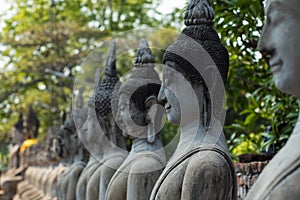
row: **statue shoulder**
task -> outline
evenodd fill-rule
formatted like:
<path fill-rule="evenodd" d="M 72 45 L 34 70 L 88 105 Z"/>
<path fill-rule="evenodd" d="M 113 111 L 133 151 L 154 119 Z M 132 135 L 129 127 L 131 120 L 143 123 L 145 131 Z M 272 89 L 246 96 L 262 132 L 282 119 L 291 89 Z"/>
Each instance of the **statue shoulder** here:
<path fill-rule="evenodd" d="M 188 166 L 192 167 L 194 165 L 198 166 L 198 169 L 201 169 L 205 171 L 217 171 L 223 169 L 227 171 L 230 169 L 230 166 L 224 155 L 219 153 L 220 152 L 212 151 L 200 151 L 192 156 L 191 158 Z"/>
<path fill-rule="evenodd" d="M 233 199 L 234 193 L 233 183 L 231 171 L 231 167 L 223 155 L 217 152 L 211 151 L 207 152 L 199 152 L 193 155 L 190 160 L 186 169 L 182 185 L 183 189 L 184 199 Z"/>

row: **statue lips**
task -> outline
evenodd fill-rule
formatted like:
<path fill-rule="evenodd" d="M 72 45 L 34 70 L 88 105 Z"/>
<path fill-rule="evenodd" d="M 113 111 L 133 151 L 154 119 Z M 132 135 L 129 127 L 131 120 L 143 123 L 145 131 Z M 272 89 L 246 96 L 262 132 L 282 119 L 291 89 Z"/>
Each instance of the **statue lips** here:
<path fill-rule="evenodd" d="M 172 106 L 168 104 L 166 104 L 165 109 L 167 113 L 171 108 Z"/>
<path fill-rule="evenodd" d="M 281 67 L 282 67 L 283 63 L 281 59 L 279 59 L 273 58 L 275 59 L 271 59 L 269 63 L 270 63 L 272 73 L 278 73 L 276 72 L 280 71 Z"/>

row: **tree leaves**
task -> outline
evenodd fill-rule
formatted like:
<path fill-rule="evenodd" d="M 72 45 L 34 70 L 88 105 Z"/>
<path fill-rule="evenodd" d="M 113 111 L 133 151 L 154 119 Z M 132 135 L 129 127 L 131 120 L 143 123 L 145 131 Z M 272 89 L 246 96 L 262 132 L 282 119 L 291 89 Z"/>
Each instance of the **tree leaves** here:
<path fill-rule="evenodd" d="M 159 23 L 157 19 L 147 15 L 148 11 L 155 8 L 156 4 L 148 0 L 142 0 L 138 1 L 134 0 L 97 0 L 97 4 L 94 0 L 61 1 L 35 0 L 31 1 L 23 0 L 14 1 L 14 13 L 10 18 L 5 21 L 5 26 L 2 31 L 0 41 L 3 46 L 1 50 L 2 55 L 7 61 L 0 70 L 0 107 L 5 109 L 0 109 L 0 118 L 2 122 L 0 130 L 0 135 L 7 135 L 11 130 L 12 126 L 21 110 L 26 111 L 29 104 L 33 104 L 42 124 L 40 130 L 41 137 L 46 134 L 46 129 L 51 126 L 56 125 L 60 125 L 59 116 L 61 111 L 69 107 L 72 95 L 73 82 L 77 72 L 76 67 L 80 66 L 83 58 L 102 41 L 109 37 L 114 32 L 130 30 L 143 24 L 150 26 L 155 26 Z"/>

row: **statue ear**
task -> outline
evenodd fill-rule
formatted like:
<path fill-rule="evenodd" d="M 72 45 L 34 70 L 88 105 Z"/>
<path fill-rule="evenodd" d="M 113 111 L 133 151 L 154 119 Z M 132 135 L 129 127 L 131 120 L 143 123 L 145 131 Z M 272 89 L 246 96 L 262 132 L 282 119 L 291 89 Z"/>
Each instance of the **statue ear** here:
<path fill-rule="evenodd" d="M 146 117 L 146 121 L 151 124 L 148 124 L 148 126 L 149 126 L 147 130 L 147 139 L 148 143 L 152 143 L 155 141 L 155 137 L 156 131 L 155 133 L 156 127 L 156 120 L 157 120 L 155 116 L 156 116 L 157 112 L 157 108 L 155 106 L 154 109 L 149 110 L 153 105 L 157 104 L 157 97 L 153 95 L 152 95 L 146 99 L 145 104 L 147 114 Z M 151 121 L 152 120 L 154 121 Z"/>
<path fill-rule="evenodd" d="M 209 100 L 207 106 L 206 104 L 208 114 L 207 117 L 207 128 L 212 127 L 213 127 L 212 122 L 213 124 L 214 118 L 218 118 L 221 116 L 219 116 L 222 112 L 223 109 L 222 104 L 226 94 L 225 93 L 224 83 L 223 83 L 221 75 L 218 69 L 215 65 L 213 65 L 206 68 L 205 73 L 208 78 L 206 82 L 206 84 L 208 88 L 209 94 Z"/>
<path fill-rule="evenodd" d="M 211 65 L 206 68 L 204 72 L 206 77 L 208 77 L 206 82 L 207 88 L 208 86 L 209 91 L 215 91 L 215 90 L 217 86 L 218 81 L 218 77 L 222 77 L 220 75 L 220 73 L 217 67 L 213 65 Z"/>
<path fill-rule="evenodd" d="M 145 107 L 148 109 L 153 105 L 157 103 L 157 97 L 153 95 L 152 95 L 146 99 L 145 102 Z"/>

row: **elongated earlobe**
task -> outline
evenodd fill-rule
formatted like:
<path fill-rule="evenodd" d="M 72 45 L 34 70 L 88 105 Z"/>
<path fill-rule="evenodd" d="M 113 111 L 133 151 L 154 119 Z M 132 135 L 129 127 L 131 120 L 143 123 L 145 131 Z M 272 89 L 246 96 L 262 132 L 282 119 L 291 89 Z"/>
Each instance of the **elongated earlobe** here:
<path fill-rule="evenodd" d="M 155 121 L 156 113 L 156 109 L 150 108 L 154 105 L 157 104 L 157 100 L 156 96 L 153 95 L 149 97 L 145 100 L 146 114 L 146 121 L 148 125 L 147 134 L 147 139 L 148 143 L 154 143 L 155 139 L 155 127 L 156 125 Z"/>
<path fill-rule="evenodd" d="M 148 109 L 153 105 L 157 103 L 157 97 L 153 95 L 152 95 L 146 99 L 145 102 L 145 107 Z"/>

